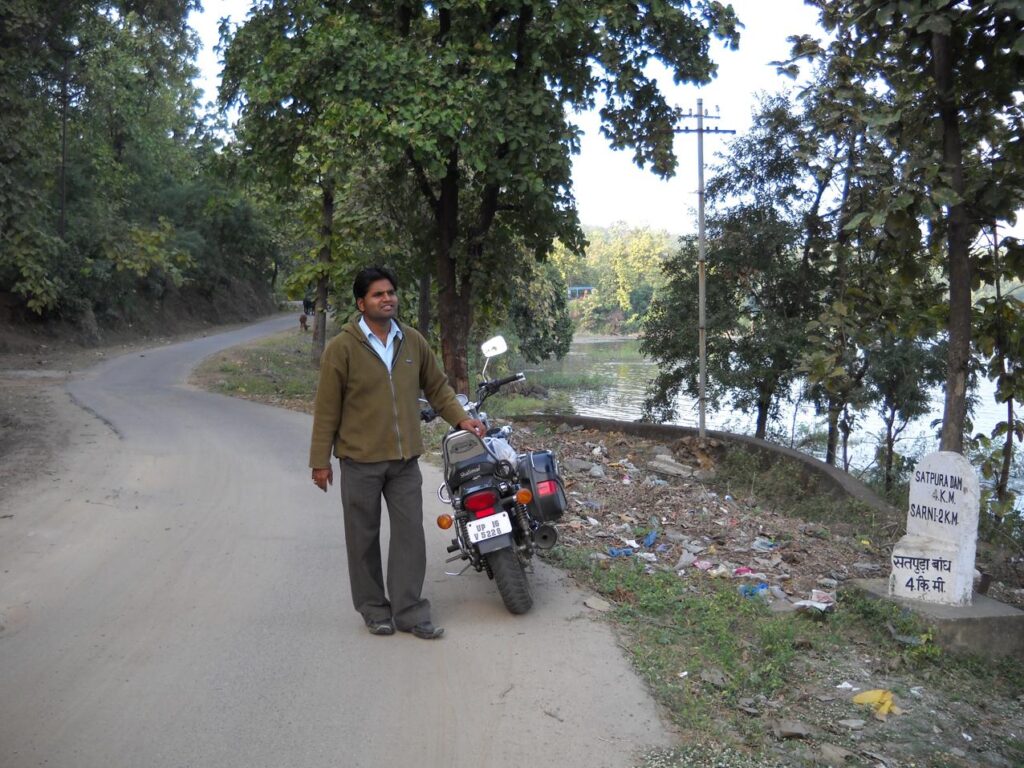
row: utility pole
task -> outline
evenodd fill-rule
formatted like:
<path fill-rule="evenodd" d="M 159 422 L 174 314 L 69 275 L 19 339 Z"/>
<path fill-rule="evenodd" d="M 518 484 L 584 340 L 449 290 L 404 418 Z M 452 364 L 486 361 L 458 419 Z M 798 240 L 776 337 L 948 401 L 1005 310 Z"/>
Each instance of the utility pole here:
<path fill-rule="evenodd" d="M 703 100 L 697 98 L 697 128 L 683 127 L 676 130 L 681 133 L 697 133 L 698 161 L 698 300 L 699 305 L 698 328 L 699 362 L 699 436 L 702 441 L 705 437 L 706 395 L 707 374 L 706 369 L 706 309 L 705 278 L 706 256 L 704 167 L 703 158 L 703 137 L 705 133 L 726 134 L 736 134 L 735 130 L 704 127 L 704 120 L 716 120 L 720 117 L 707 115 L 703 108 Z M 685 118 L 693 118 L 694 114 L 690 113 Z"/>

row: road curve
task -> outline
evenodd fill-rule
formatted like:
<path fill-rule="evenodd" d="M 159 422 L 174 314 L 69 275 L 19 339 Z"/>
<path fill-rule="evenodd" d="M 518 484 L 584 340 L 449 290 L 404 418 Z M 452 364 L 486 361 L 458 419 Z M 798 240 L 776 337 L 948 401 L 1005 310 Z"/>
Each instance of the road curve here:
<path fill-rule="evenodd" d="M 74 426 L 58 467 L 0 502 L 0 767 L 90 768 L 388 766 L 522 766 L 633 766 L 640 749 L 673 741 L 654 703 L 625 660 L 610 630 L 583 606 L 584 595 L 558 572 L 539 563 L 533 576 L 535 607 L 523 618 L 507 615 L 492 583 L 473 571 L 456 578 L 444 575 L 444 534 L 429 524 L 426 593 L 447 633 L 441 641 L 425 642 L 408 635 L 373 637 L 366 632 L 349 599 L 338 488 L 325 495 L 312 488 L 306 464 L 310 417 L 196 390 L 183 382 L 196 362 L 217 351 L 291 326 L 295 317 L 274 318 L 240 330 L 115 358 L 72 380 L 67 389 L 80 408 L 66 405 Z M 432 491 L 441 482 L 437 468 L 424 464 L 427 521 L 441 511 Z"/>

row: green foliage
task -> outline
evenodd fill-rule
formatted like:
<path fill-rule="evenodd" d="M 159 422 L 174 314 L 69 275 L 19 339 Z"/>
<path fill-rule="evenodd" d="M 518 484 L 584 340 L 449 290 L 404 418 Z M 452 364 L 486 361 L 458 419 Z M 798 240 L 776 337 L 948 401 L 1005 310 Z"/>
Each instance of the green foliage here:
<path fill-rule="evenodd" d="M 645 3 L 627 8 L 595 2 L 530 5 L 498 3 L 485 6 L 471 0 L 383 9 L 373 4 L 326 5 L 310 0 L 280 0 L 258 6 L 226 46 L 224 100 L 237 102 L 243 111 L 240 135 L 267 176 L 290 190 L 312 185 L 339 187 L 338 211 L 356 214 L 378 208 L 374 203 L 389 198 L 411 203 L 395 213 L 378 217 L 385 231 L 424 234 L 404 239 L 405 268 L 422 274 L 423 265 L 432 263 L 444 363 L 460 386 L 468 379 L 466 352 L 473 316 L 493 303 L 493 275 L 508 275 L 526 253 L 543 258 L 557 238 L 576 253 L 583 245 L 571 190 L 570 157 L 578 148 L 578 130 L 567 118 L 573 109 L 590 108 L 601 93 L 603 128 L 615 147 L 632 147 L 636 161 L 664 176 L 673 172 L 672 129 L 676 115 L 644 68 L 653 57 L 667 64 L 677 81 L 706 82 L 715 72 L 706 45 L 714 36 L 736 45 L 736 19 L 731 9 L 713 1 Z M 343 179 L 372 181 L 339 190 Z M 348 259 L 345 251 L 326 261 Z"/>
<path fill-rule="evenodd" d="M 833 299 L 847 306 L 846 291 L 852 286 L 863 292 L 868 307 L 898 307 L 890 286 L 934 279 L 921 268 L 930 265 L 945 278 L 948 294 L 934 300 L 931 311 L 917 313 L 945 323 L 948 337 L 947 404 L 942 439 L 943 448 L 959 450 L 966 423 L 966 380 L 972 367 L 970 343 L 973 334 L 970 290 L 983 281 L 989 284 L 1017 276 L 1019 245 L 1011 238 L 988 254 L 969 252 L 971 241 L 998 221 L 1012 220 L 1024 201 L 1024 161 L 1019 96 L 1019 77 L 1024 55 L 1018 43 L 1024 33 L 1024 21 L 1011 3 L 940 4 L 918 1 L 895 4 L 882 0 L 859 0 L 853 3 L 818 0 L 824 26 L 832 35 L 827 47 L 808 37 L 795 40 L 793 63 L 805 59 L 820 61 L 819 75 L 808 95 L 822 135 L 844 147 L 844 182 L 837 226 Z M 838 359 L 840 350 L 851 345 L 841 323 L 824 320 L 822 340 L 834 342 L 831 362 L 827 345 L 821 345 L 822 358 L 808 361 L 828 393 L 830 413 L 857 396 L 858 377 L 864 366 L 855 358 L 852 366 Z M 866 274 L 856 259 L 870 253 Z M 869 329 L 872 322 L 854 324 Z"/>
<path fill-rule="evenodd" d="M 187 285 L 212 292 L 218 282 L 239 280 L 262 284 L 270 277 L 275 248 L 255 209 L 230 181 L 198 119 L 196 91 L 191 82 L 196 42 L 185 22 L 194 0 L 166 0 L 152 3 L 92 2 L 45 4 L 0 0 L 0 169 L 0 290 L 16 293 L 26 309 L 41 315 L 93 315 L 115 322 L 170 290 Z"/>
<path fill-rule="evenodd" d="M 813 270 L 800 247 L 807 194 L 802 184 L 805 171 L 795 150 L 802 140 L 799 124 L 791 114 L 791 105 L 783 99 L 765 100 L 756 115 L 754 132 L 733 142 L 726 160 L 715 170 L 715 181 L 707 188 L 712 209 L 708 221 L 706 297 L 707 358 L 710 402 L 716 404 L 727 397 L 734 408 L 758 412 L 756 436 L 765 437 L 769 421 L 797 375 L 797 362 L 807 343 L 803 328 L 815 309 L 821 276 Z M 666 285 L 643 324 L 643 349 L 659 363 L 660 370 L 644 409 L 649 417 L 661 420 L 674 417 L 674 400 L 682 390 L 695 397 L 699 393 L 698 323 L 698 245 L 689 238 L 664 266 Z"/>
<path fill-rule="evenodd" d="M 591 294 L 573 300 L 570 305 L 573 322 L 579 330 L 592 333 L 633 333 L 661 289 L 664 280 L 662 271 L 671 249 L 671 236 L 665 231 L 653 231 L 648 228 L 629 228 L 621 223 L 608 228 L 586 228 L 587 243 L 583 254 L 575 254 L 559 242 L 555 245 L 552 260 L 568 286 L 592 286 Z"/>
<path fill-rule="evenodd" d="M 944 344 L 913 338 L 884 335 L 868 347 L 871 360 L 865 379 L 868 390 L 878 404 L 878 411 L 883 421 L 885 431 L 880 437 L 878 455 L 882 489 L 888 494 L 913 464 L 897 453 L 895 446 L 898 437 L 912 419 L 926 414 L 931 410 L 930 390 L 944 381 L 946 352 Z"/>

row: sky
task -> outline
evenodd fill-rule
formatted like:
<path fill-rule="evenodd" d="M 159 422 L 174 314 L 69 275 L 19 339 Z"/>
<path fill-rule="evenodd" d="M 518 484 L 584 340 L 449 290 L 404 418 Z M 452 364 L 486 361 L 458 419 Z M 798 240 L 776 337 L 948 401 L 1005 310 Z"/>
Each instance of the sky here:
<path fill-rule="evenodd" d="M 674 147 L 679 161 L 675 177 L 662 181 L 649 170 L 641 170 L 633 164 L 630 151 L 613 151 L 598 130 L 599 120 L 595 111 L 573 117 L 584 132 L 580 154 L 573 159 L 573 187 L 582 224 L 605 227 L 620 222 L 632 227 L 648 227 L 681 235 L 697 232 L 697 140 L 694 134 L 677 134 Z M 663 89 L 672 105 L 696 111 L 696 99 L 701 98 L 708 113 L 720 118 L 704 124 L 744 132 L 749 128 L 758 93 L 774 93 L 793 86 L 792 80 L 777 74 L 770 61 L 788 58 L 787 36 L 798 34 L 823 34 L 817 26 L 817 11 L 798 0 L 733 0 L 732 4 L 743 26 L 738 52 L 727 50 L 721 42 L 712 42 L 711 56 L 719 68 L 717 78 L 705 87 L 675 86 L 667 76 Z M 190 23 L 199 35 L 203 46 L 197 62 L 202 74 L 196 83 L 205 90 L 207 99 L 215 98 L 221 65 L 213 49 L 218 40 L 218 19 L 228 16 L 233 23 L 242 23 L 251 4 L 249 0 L 203 0 L 204 11 L 190 15 Z M 711 134 L 704 138 L 705 182 L 716 152 L 723 150 L 729 136 Z M 695 127 L 696 119 L 682 123 Z"/>

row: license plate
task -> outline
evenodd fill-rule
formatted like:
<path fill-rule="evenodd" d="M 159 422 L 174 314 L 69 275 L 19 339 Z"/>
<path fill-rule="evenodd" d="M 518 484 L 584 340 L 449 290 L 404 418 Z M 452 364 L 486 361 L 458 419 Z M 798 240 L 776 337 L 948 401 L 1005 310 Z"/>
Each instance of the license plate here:
<path fill-rule="evenodd" d="M 512 533 L 512 524 L 507 513 L 503 511 L 482 519 L 474 520 L 468 523 L 467 528 L 470 541 L 476 543 L 499 536 L 503 534 Z"/>

